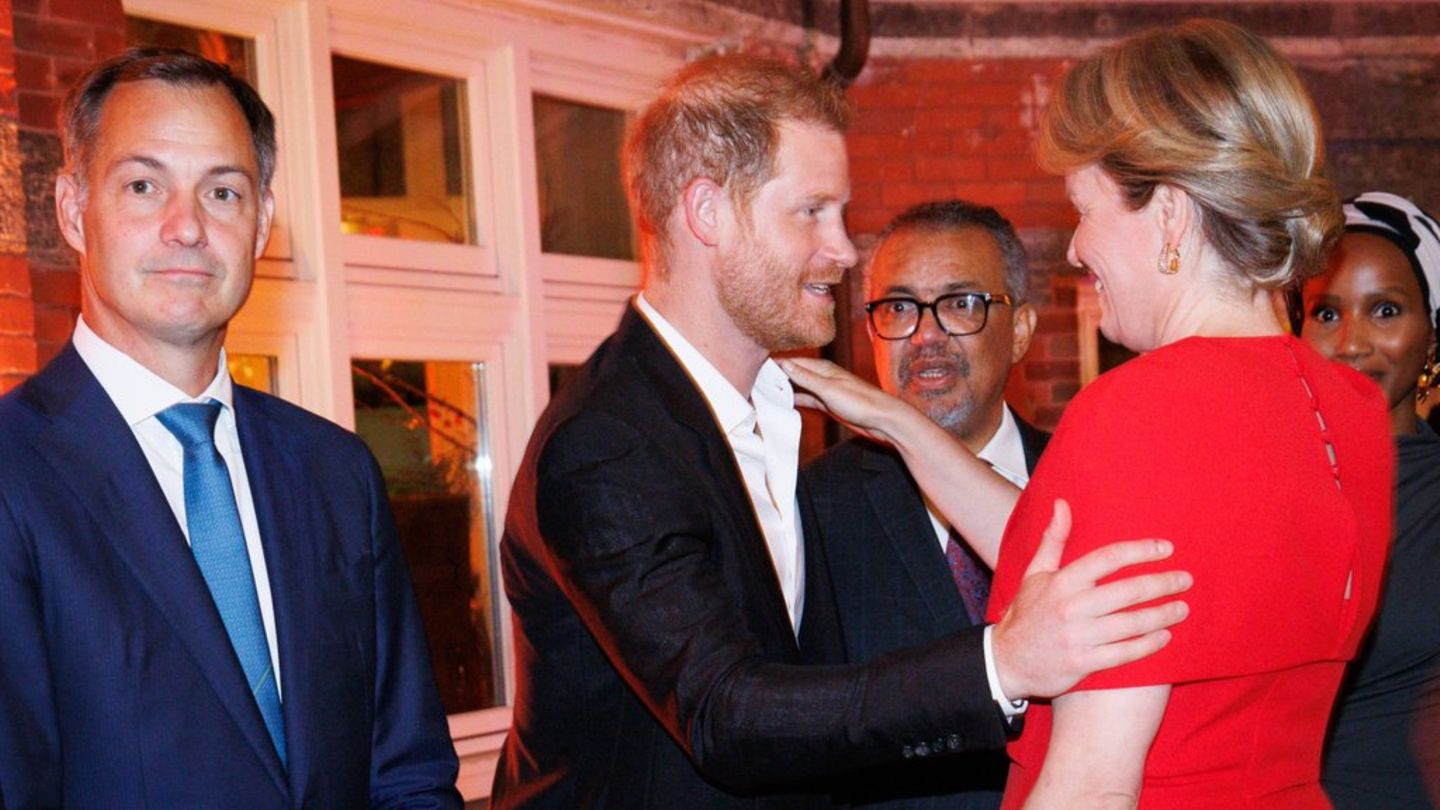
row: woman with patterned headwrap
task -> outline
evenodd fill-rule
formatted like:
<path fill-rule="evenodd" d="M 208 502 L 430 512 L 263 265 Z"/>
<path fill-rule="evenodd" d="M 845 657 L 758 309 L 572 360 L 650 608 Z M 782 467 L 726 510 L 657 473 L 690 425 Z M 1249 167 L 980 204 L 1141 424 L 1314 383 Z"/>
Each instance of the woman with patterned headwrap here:
<path fill-rule="evenodd" d="M 1440 305 L 1440 224 L 1411 202 L 1393 194 L 1371 192 L 1345 204 L 1346 228 L 1325 273 L 1305 285 L 1303 337 L 1322 353 L 1375 379 L 1385 393 L 1397 446 L 1395 541 L 1376 624 L 1346 676 L 1327 745 L 1322 782 L 1336 808 L 1431 808 L 1440 805 L 1440 437 L 1416 416 L 1416 405 L 1437 383 L 1436 336 Z"/>

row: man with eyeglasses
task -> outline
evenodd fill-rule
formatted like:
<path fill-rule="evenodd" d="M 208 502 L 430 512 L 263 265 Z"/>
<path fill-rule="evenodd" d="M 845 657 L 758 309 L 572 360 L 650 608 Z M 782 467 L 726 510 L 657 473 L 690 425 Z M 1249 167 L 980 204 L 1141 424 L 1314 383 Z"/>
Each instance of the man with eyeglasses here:
<path fill-rule="evenodd" d="M 1024 487 L 1049 435 L 1025 423 L 1004 403 L 1004 389 L 1011 367 L 1027 352 L 1038 316 L 1025 300 L 1029 278 L 1025 252 L 1010 223 L 992 208 L 952 200 L 921 204 L 902 213 L 882 232 L 865 272 L 866 309 L 876 371 L 880 387 L 924 412 L 1017 486 Z M 901 648 L 927 643 L 982 623 L 990 572 L 923 497 L 897 452 L 870 441 L 857 438 L 833 448 L 807 467 L 804 476 L 814 497 L 818 525 L 829 559 L 849 659 L 859 664 Z M 845 798 L 859 805 L 897 808 L 999 808 L 1007 765 L 1003 750 L 992 749 L 863 772 L 849 782 Z"/>

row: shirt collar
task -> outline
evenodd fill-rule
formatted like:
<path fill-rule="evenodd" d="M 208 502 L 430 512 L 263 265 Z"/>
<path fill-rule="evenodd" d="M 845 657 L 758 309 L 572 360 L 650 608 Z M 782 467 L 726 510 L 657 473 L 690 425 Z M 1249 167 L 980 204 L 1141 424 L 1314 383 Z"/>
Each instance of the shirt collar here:
<path fill-rule="evenodd" d="M 219 401 L 226 410 L 233 409 L 233 388 L 224 348 L 220 353 L 217 373 L 205 390 L 197 397 L 191 397 L 97 335 L 81 316 L 78 320 L 72 339 L 75 349 L 129 425 L 133 427 L 173 405 L 184 402 Z"/>
<path fill-rule="evenodd" d="M 1024 489 L 1029 480 L 1028 467 L 1025 461 L 1023 442 L 1015 419 L 1008 405 L 1002 405 L 1002 423 L 989 441 L 976 455 L 991 466 L 995 472 L 1018 487 Z M 922 496 L 931 522 L 942 542 L 947 538 L 952 528 L 922 491 Z"/>
<path fill-rule="evenodd" d="M 787 375 L 768 357 L 760 369 L 750 398 L 741 393 L 670 323 L 639 293 L 635 299 L 636 307 L 651 325 L 697 386 L 710 406 L 723 432 L 728 434 L 739 428 L 751 430 L 756 416 L 756 405 L 768 410 L 782 409 L 793 410 L 793 391 Z M 751 404 L 751 396 L 757 405 Z"/>
<path fill-rule="evenodd" d="M 1008 405 L 1002 405 L 1002 421 L 996 432 L 976 456 L 986 461 L 1003 477 L 1020 487 L 1024 487 L 1029 478 L 1023 443 L 1016 421 Z"/>

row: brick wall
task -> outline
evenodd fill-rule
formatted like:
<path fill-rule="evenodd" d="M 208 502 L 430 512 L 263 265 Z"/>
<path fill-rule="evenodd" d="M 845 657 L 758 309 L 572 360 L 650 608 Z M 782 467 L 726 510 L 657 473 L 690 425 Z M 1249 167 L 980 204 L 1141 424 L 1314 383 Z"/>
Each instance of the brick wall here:
<path fill-rule="evenodd" d="M 1080 274 L 1064 265 L 1064 253 L 1074 220 L 1061 179 L 1043 173 L 1034 165 L 1033 143 L 1036 124 L 1051 87 L 1070 62 L 1059 59 L 873 59 L 849 92 L 859 111 L 849 138 L 853 191 L 847 222 L 862 252 L 873 245 L 874 236 L 895 214 L 915 203 L 954 197 L 994 206 L 1014 223 L 1032 258 L 1031 301 L 1040 312 L 1036 337 L 1022 366 L 1014 373 L 1006 396 L 1022 414 L 1049 428 L 1054 425 L 1064 405 L 1078 391 L 1079 370 L 1075 283 Z M 840 359 L 865 374 L 873 374 L 858 278 L 850 286 L 849 346 L 839 349 Z"/>
<path fill-rule="evenodd" d="M 887 220 L 911 203 L 955 195 L 995 206 L 1015 222 L 1032 255 L 1032 300 L 1040 309 L 1039 330 L 1028 357 L 1012 377 L 1007 395 L 1022 413 L 1049 427 L 1079 387 L 1076 289 L 1081 277 L 1062 260 L 1073 220 L 1060 181 L 1035 170 L 1031 149 L 1036 118 L 1059 75 L 1075 56 L 1144 27 L 1194 16 L 1222 16 L 1273 39 L 1294 55 L 1327 127 L 1332 173 L 1346 195 L 1374 188 L 1398 191 L 1440 210 L 1440 111 L 1440 73 L 1433 44 L 1440 31 L 1440 5 L 1402 2 L 1299 4 L 1071 0 L 1052 4 L 885 3 L 872 5 L 875 53 L 850 92 L 861 112 L 849 140 L 855 189 L 848 222 L 863 252 Z M 0 0 L 0 212 L 0 391 L 52 357 L 69 334 L 80 300 L 75 258 L 54 227 L 53 178 L 61 158 L 54 120 L 65 89 L 91 62 L 123 48 L 124 26 L 120 0 Z M 753 49 L 793 53 L 792 45 L 766 39 L 772 21 L 835 33 L 833 4 L 816 4 L 813 17 L 792 3 L 758 0 L 721 4 L 700 0 L 658 5 L 640 0 L 609 0 L 617 10 L 657 17 L 685 28 L 725 20 L 712 34 L 720 41 L 746 43 Z M 866 373 L 870 365 L 857 284 L 850 285 L 850 315 L 835 351 L 838 359 Z M 799 56 L 823 61 L 808 39 Z"/>
<path fill-rule="evenodd" d="M 28 353 L 32 367 L 42 366 L 66 343 L 79 309 L 79 284 L 77 260 L 56 229 L 54 210 L 54 177 L 62 162 L 56 119 L 67 88 L 96 60 L 119 53 L 124 48 L 124 20 L 119 0 L 0 0 L 6 7 L 3 20 L 13 23 L 13 82 L 18 133 L 15 141 L 5 144 L 5 155 L 19 155 L 20 183 L 6 185 L 23 190 L 24 221 L 23 256 L 0 268 L 0 291 L 8 279 L 27 284 L 31 307 Z M 0 309 L 0 334 L 4 329 L 4 312 Z M 0 347 L 0 367 L 4 361 L 4 349 Z"/>
<path fill-rule="evenodd" d="M 1015 224 L 1030 253 L 1032 270 L 1031 301 L 1039 308 L 1039 326 L 1029 354 L 1012 375 L 1006 398 L 1041 427 L 1052 427 L 1081 384 L 1076 289 L 1084 274 L 1066 266 L 1064 254 L 1075 221 L 1059 178 L 1044 175 L 1034 166 L 1033 143 L 1037 118 L 1060 75 L 1074 60 L 1066 58 L 900 58 L 873 58 L 849 91 L 859 113 L 848 140 L 854 189 L 847 222 L 863 254 L 889 219 L 914 203 L 955 196 L 996 207 Z M 1293 59 L 1315 100 L 1327 137 L 1328 170 L 1344 197 L 1379 188 L 1409 196 L 1434 212 L 1440 210 L 1440 94 L 1440 68 L 1428 45 L 1399 37 L 1388 29 L 1377 32 L 1393 43 L 1364 53 L 1328 53 L 1313 44 Z M 850 316 L 835 358 L 861 373 L 873 376 L 858 279 L 849 287 Z M 1440 29 L 1440 18 L 1422 27 Z"/>
<path fill-rule="evenodd" d="M 25 256 L 25 211 L 18 144 L 18 110 L 14 39 L 10 0 L 0 0 L 0 64 L 0 392 L 8 390 L 36 368 L 34 311 L 31 302 L 31 282 Z"/>

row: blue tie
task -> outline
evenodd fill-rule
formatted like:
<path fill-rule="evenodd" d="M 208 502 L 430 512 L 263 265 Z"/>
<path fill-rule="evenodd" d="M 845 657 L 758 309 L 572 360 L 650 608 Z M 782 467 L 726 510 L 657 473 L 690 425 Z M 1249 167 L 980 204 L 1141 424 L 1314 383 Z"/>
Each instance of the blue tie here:
<path fill-rule="evenodd" d="M 242 526 L 228 470 L 213 441 L 214 428 L 223 406 L 213 400 L 205 403 L 181 403 L 158 413 L 157 418 L 179 441 L 183 448 L 183 483 L 186 514 L 191 549 L 213 599 L 282 764 L 287 760 L 281 707 Z"/>

